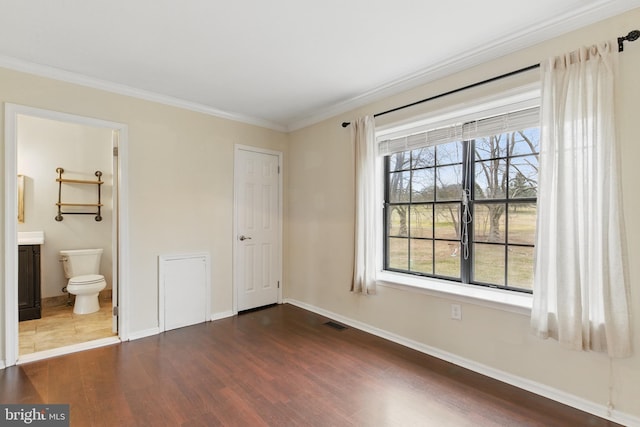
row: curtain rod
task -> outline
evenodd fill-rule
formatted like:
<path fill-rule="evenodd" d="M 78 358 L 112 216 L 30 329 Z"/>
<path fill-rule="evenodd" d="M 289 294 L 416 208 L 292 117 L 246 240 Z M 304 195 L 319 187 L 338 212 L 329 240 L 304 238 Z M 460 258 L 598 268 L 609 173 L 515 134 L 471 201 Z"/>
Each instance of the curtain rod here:
<path fill-rule="evenodd" d="M 381 112 L 374 114 L 374 118 L 380 116 L 418 105 L 433 100 L 485 84 L 521 73 L 535 69 L 540 67 L 540 64 L 535 64 L 523 68 L 500 75 L 478 82 L 474 83 L 458 88 L 442 93 L 401 106 L 397 107 Z M 624 41 L 634 42 L 640 37 L 640 30 L 633 30 L 626 35 L 617 38 L 618 44 L 618 51 L 621 52 L 624 50 Z M 345 128 L 351 124 L 350 122 L 343 122 L 341 127 Z"/>

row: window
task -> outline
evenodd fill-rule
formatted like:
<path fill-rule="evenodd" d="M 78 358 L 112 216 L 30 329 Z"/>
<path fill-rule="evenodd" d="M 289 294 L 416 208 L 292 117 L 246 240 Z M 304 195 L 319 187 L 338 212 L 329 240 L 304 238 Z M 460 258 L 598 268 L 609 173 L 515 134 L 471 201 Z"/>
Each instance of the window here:
<path fill-rule="evenodd" d="M 528 292 L 532 290 L 539 141 L 538 109 L 534 107 L 397 137 L 380 142 L 379 147 L 384 156 L 384 270 L 452 280 L 464 283 Z"/>

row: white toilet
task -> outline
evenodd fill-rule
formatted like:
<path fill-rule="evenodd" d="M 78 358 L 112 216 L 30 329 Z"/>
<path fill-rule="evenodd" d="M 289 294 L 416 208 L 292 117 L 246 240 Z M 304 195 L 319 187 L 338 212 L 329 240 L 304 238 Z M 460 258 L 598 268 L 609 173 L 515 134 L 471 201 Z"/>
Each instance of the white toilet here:
<path fill-rule="evenodd" d="M 97 249 L 71 250 L 61 250 L 60 255 L 64 270 L 65 277 L 69 279 L 66 289 L 69 293 L 76 296 L 74 308 L 73 312 L 77 314 L 87 314 L 96 312 L 100 309 L 98 297 L 100 291 L 106 287 L 106 282 L 103 276 L 99 274 L 100 259 L 104 249 Z"/>

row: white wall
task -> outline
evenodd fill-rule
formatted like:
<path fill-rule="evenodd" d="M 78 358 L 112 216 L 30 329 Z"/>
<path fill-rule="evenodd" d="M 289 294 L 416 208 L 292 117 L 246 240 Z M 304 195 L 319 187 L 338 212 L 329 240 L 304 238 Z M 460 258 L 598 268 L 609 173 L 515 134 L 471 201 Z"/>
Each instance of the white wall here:
<path fill-rule="evenodd" d="M 339 124 L 365 114 L 373 114 L 537 63 L 547 57 L 575 49 L 582 45 L 615 38 L 637 28 L 640 22 L 640 8 L 625 14 L 471 69 L 292 133 L 289 154 L 289 286 L 285 288 L 285 297 L 317 309 L 332 313 L 454 356 L 473 364 L 495 370 L 515 379 L 534 384 L 587 406 L 591 405 L 604 416 L 609 397 L 609 359 L 601 353 L 568 351 L 553 340 L 540 340 L 530 333 L 528 316 L 462 301 L 462 321 L 450 320 L 451 298 L 380 286 L 376 296 L 365 297 L 349 293 L 352 269 L 354 197 L 353 182 L 353 153 L 349 129 L 343 129 Z M 640 198 L 636 197 L 640 174 L 636 161 L 640 156 L 637 131 L 638 111 L 637 103 L 640 98 L 640 42 L 627 44 L 620 58 L 620 82 L 617 101 L 618 116 L 617 121 L 621 146 L 623 191 L 628 243 L 631 260 L 629 267 L 632 301 L 635 355 L 631 358 L 612 361 L 612 402 L 618 415 L 640 422 L 640 334 L 640 264 L 632 261 L 640 249 Z M 457 94 L 379 118 L 378 124 L 388 123 L 456 104 L 537 79 L 536 71 Z"/>
<path fill-rule="evenodd" d="M 110 129 L 92 127 L 27 116 L 19 116 L 17 124 L 17 171 L 25 177 L 25 222 L 18 225 L 18 231 L 45 231 L 45 244 L 41 246 L 41 297 L 46 298 L 64 294 L 61 289 L 67 284 L 59 258 L 59 250 L 67 249 L 103 248 L 100 273 L 104 275 L 109 288 L 112 283 L 112 196 L 113 182 L 112 133 Z M 102 222 L 95 221 L 95 215 L 63 215 L 63 221 L 56 221 L 58 194 L 59 187 L 56 181 L 58 166 L 64 169 L 63 177 L 73 179 L 96 180 L 95 170 L 102 171 L 101 199 L 104 205 L 101 210 Z M 62 202 L 97 203 L 97 185 L 86 185 L 62 184 Z M 96 208 L 82 208 L 93 212 Z M 63 208 L 64 211 L 74 208 Z"/>

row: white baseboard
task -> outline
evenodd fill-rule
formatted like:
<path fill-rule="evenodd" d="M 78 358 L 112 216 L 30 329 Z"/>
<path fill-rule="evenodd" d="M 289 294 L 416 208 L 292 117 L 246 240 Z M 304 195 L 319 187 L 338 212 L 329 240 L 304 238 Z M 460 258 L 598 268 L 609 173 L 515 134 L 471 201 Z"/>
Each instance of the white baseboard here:
<path fill-rule="evenodd" d="M 494 368 L 456 355 L 372 326 L 367 324 L 312 305 L 293 299 L 285 299 L 285 302 L 337 321 L 388 340 L 437 358 L 536 394 L 594 415 L 628 426 L 640 426 L 640 418 L 615 410 L 610 411 L 607 407 L 551 387 Z"/>
<path fill-rule="evenodd" d="M 223 311 L 225 312 L 213 313 L 210 320 L 213 321 L 222 319 L 234 316 L 235 314 L 232 312 L 234 311 Z"/>
<path fill-rule="evenodd" d="M 128 340 L 132 340 L 131 341 L 144 338 L 151 336 L 156 335 L 161 333 L 160 327 L 156 327 L 148 329 L 129 333 Z M 213 313 L 208 321 L 214 321 L 233 316 L 235 314 L 231 311 L 223 311 L 225 312 Z"/>
<path fill-rule="evenodd" d="M 161 332 L 159 328 L 160 327 L 156 327 L 152 328 L 140 331 L 132 332 L 128 334 L 128 339 L 131 341 L 151 336 L 159 334 Z"/>

